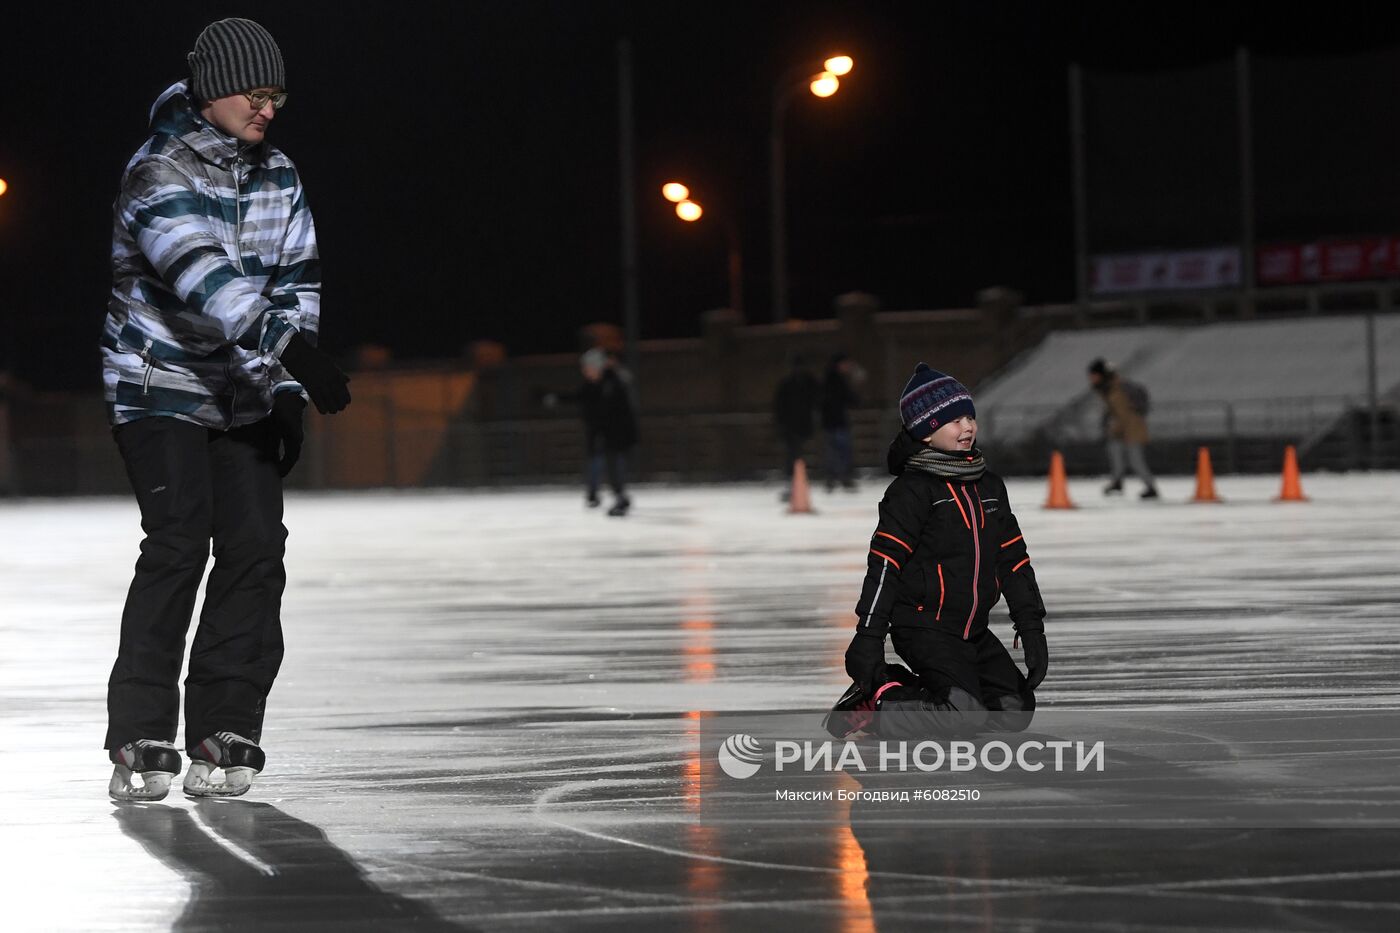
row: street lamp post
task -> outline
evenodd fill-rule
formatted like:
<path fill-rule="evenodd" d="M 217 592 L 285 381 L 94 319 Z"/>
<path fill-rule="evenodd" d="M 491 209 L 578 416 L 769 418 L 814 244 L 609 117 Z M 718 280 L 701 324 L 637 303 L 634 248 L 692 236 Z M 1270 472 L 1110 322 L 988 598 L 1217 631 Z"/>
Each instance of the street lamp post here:
<path fill-rule="evenodd" d="M 731 214 L 725 224 L 728 251 L 727 264 L 729 307 L 743 319 L 742 269 L 742 255 L 737 226 Z M 672 181 L 662 186 L 662 196 L 675 204 L 675 212 L 681 220 L 692 223 L 698 221 L 704 214 L 704 208 L 691 198 L 691 192 L 685 184 Z"/>
<path fill-rule="evenodd" d="M 743 320 L 744 312 L 742 284 L 743 278 L 741 246 L 737 226 L 731 216 L 725 224 L 728 250 L 728 277 L 731 309 Z"/>
<path fill-rule="evenodd" d="M 632 55 L 630 40 L 619 39 L 616 46 L 618 81 L 618 115 L 621 237 L 620 243 L 621 294 L 623 309 L 625 360 L 634 380 L 638 379 L 640 326 L 635 190 Z"/>
<path fill-rule="evenodd" d="M 849 56 L 837 55 L 826 59 L 821 70 L 813 75 L 810 66 L 797 66 L 785 72 L 774 87 L 770 125 L 770 225 L 772 269 L 772 314 L 775 323 L 783 323 L 789 318 L 785 192 L 785 158 L 783 136 L 783 123 L 787 107 L 804 89 L 821 98 L 831 97 L 839 89 L 840 77 L 852 71 L 853 61 Z"/>

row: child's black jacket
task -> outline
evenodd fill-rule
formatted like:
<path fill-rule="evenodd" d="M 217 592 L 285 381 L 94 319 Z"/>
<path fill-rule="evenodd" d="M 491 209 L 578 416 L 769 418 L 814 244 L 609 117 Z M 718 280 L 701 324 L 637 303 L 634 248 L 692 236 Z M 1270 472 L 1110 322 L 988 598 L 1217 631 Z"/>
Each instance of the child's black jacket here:
<path fill-rule="evenodd" d="M 882 638 L 891 626 L 934 626 L 956 633 L 966 640 L 986 629 L 989 610 L 1004 594 L 1017 632 L 1043 631 L 1045 611 L 1020 528 L 1008 502 L 1005 483 L 989 470 L 974 480 L 951 479 L 903 467 L 923 446 L 901 429 L 891 446 L 887 464 L 895 476 L 879 506 L 879 522 L 871 540 L 867 572 L 857 608 L 857 631 Z"/>

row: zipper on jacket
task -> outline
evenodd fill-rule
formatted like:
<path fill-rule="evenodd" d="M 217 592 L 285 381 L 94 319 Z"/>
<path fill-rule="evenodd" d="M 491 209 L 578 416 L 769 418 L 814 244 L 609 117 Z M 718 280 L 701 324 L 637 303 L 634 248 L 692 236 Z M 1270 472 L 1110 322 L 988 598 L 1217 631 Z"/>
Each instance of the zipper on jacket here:
<path fill-rule="evenodd" d="M 231 429 L 237 421 L 238 385 L 230 369 L 234 351 L 229 346 L 226 350 L 226 360 L 224 368 L 225 376 L 232 391 L 232 397 L 229 414 L 229 425 Z"/>
<path fill-rule="evenodd" d="M 241 150 L 236 157 L 233 174 L 235 185 L 235 229 L 234 233 L 235 249 L 240 273 L 246 275 L 241 248 L 241 189 L 240 170 L 243 164 Z M 237 416 L 238 390 L 237 383 L 229 368 L 234 352 L 232 347 L 228 347 L 226 351 L 225 376 L 232 390 L 232 398 L 229 414 L 229 424 L 231 428 L 235 423 Z"/>
<path fill-rule="evenodd" d="M 235 161 L 233 175 L 235 186 L 235 216 L 236 220 L 234 233 L 235 247 L 240 273 L 247 274 L 243 262 L 241 247 L 241 190 L 240 171 L 243 165 L 241 151 Z"/>
<path fill-rule="evenodd" d="M 972 535 L 974 554 L 974 572 L 972 584 L 972 605 L 962 639 L 967 640 L 970 636 L 970 630 L 976 614 L 979 602 L 978 593 L 980 578 L 980 568 L 981 558 L 980 537 L 978 533 L 978 523 L 967 522 Z M 967 501 L 969 514 L 973 506 L 972 500 L 965 487 L 961 487 L 963 494 Z"/>
<path fill-rule="evenodd" d="M 148 338 L 143 349 L 139 353 L 140 358 L 146 363 L 146 367 L 142 385 L 142 396 L 149 395 L 149 387 L 153 370 L 153 356 L 151 351 L 153 344 L 153 339 Z"/>

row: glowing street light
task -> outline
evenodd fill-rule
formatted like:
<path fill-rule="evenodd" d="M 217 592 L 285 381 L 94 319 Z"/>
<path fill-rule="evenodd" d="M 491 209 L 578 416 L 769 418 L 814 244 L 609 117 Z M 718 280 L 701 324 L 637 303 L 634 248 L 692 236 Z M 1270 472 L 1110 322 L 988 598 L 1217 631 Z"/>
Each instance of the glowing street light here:
<path fill-rule="evenodd" d="M 0 197 L 8 190 L 8 185 L 6 181 L 2 178 L 0 178 Z"/>
<path fill-rule="evenodd" d="M 827 59 L 824 63 L 824 70 L 835 76 L 844 76 L 852 70 L 854 65 L 853 60 L 850 56 L 844 55 L 838 55 Z"/>
<path fill-rule="evenodd" d="M 742 317 L 743 311 L 742 280 L 742 257 L 739 236 L 734 218 L 730 216 L 724 225 L 728 243 L 728 276 L 730 308 Z M 688 187 L 679 182 L 669 182 L 662 186 L 662 194 L 667 200 L 675 202 L 675 213 L 683 222 L 694 223 L 703 216 L 704 210 L 700 204 L 690 199 Z"/>
<path fill-rule="evenodd" d="M 806 89 L 819 98 L 828 98 L 836 94 L 840 86 L 840 78 L 853 71 L 854 63 L 852 56 L 837 53 L 826 58 L 820 72 L 813 75 L 810 64 L 798 65 L 782 74 L 775 87 L 772 99 L 770 130 L 770 225 L 772 268 L 772 316 L 775 323 L 785 322 L 788 317 L 788 296 L 785 161 L 783 134 L 784 119 L 787 106 Z"/>
<path fill-rule="evenodd" d="M 826 98 L 835 94 L 839 88 L 840 81 L 836 75 L 828 71 L 823 71 L 811 79 L 809 86 L 811 93 L 820 98 Z"/>

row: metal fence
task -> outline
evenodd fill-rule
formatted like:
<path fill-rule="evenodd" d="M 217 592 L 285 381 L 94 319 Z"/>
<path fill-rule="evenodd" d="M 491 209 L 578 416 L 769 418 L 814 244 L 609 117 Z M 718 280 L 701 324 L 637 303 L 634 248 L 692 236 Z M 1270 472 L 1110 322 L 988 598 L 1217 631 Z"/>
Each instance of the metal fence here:
<path fill-rule="evenodd" d="M 386 401 L 382 418 L 356 424 L 312 415 L 302 461 L 289 479 L 290 488 L 327 489 L 494 486 L 576 482 L 584 470 L 584 437 L 577 417 L 479 421 L 459 417 L 444 422 L 440 412 L 421 412 Z M 1221 472 L 1277 471 L 1285 445 L 1298 445 L 1305 469 L 1400 468 L 1400 414 L 1391 403 L 1374 412 L 1351 403 L 1341 407 L 1319 400 L 1275 399 L 1168 403 L 1155 407 L 1149 422 L 1155 433 L 1147 454 L 1155 471 L 1188 474 L 1194 467 L 1197 446 L 1208 446 Z M 768 413 L 645 414 L 641 419 L 641 442 L 630 459 L 630 476 L 643 481 L 712 482 L 776 479 L 785 473 L 783 447 Z M 995 469 L 1007 475 L 1044 473 L 1052 450 L 1063 451 L 1071 473 L 1100 474 L 1108 467 L 1096 420 L 1056 419 L 1056 406 L 1019 406 L 979 411 L 982 443 Z M 11 443 L 8 476 L 0 491 L 27 496 L 127 493 L 125 472 L 109 434 L 101 432 Z M 868 474 L 883 475 L 887 447 L 899 424 L 890 411 L 869 409 L 852 412 L 851 429 L 856 468 Z M 823 436 L 818 432 L 804 451 L 815 483 L 826 480 Z M 1008 435 L 1022 438 L 1008 444 L 998 438 Z"/>
<path fill-rule="evenodd" d="M 1317 468 L 1340 469 L 1400 466 L 1395 429 L 1396 405 L 1388 401 L 1372 411 L 1362 398 L 1348 396 L 1156 402 L 1148 419 L 1152 442 L 1150 447 L 1174 462 L 1176 451 L 1185 450 L 1183 470 L 1190 470 L 1197 446 L 1209 446 L 1218 464 L 1228 472 L 1256 472 L 1274 468 L 1278 451 L 1292 443 L 1308 463 Z M 996 438 L 1013 440 L 1000 446 L 1016 453 L 1019 460 L 1042 458 L 1051 449 L 1089 450 L 1102 442 L 1102 407 L 1093 399 L 1088 404 L 1003 406 L 979 411 L 980 428 L 989 442 Z"/>

